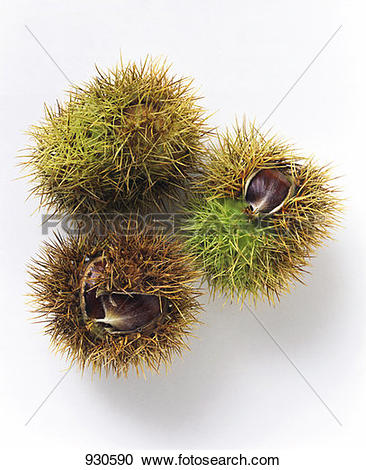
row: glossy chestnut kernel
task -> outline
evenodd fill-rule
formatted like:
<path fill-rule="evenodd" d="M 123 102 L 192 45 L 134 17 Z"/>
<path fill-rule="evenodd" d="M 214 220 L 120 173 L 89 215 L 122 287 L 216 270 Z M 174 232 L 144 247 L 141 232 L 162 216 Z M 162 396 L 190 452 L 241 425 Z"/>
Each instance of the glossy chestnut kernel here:
<path fill-rule="evenodd" d="M 292 184 L 286 176 L 277 169 L 265 169 L 257 172 L 248 182 L 245 197 L 253 212 L 268 214 L 273 213 L 280 209 L 289 195 L 292 189 Z"/>
<path fill-rule="evenodd" d="M 134 292 L 130 293 L 118 292 L 106 292 L 97 284 L 105 268 L 105 262 L 101 257 L 93 260 L 88 264 L 85 270 L 81 285 L 80 298 L 80 304 L 84 318 L 91 319 L 97 322 L 101 322 L 111 327 L 115 330 L 127 333 L 131 332 L 140 331 L 151 324 L 164 313 L 168 311 L 168 301 L 155 295 L 144 294 Z"/>
<path fill-rule="evenodd" d="M 142 329 L 150 324 L 162 314 L 165 306 L 165 301 L 160 302 L 159 297 L 155 295 L 139 294 L 131 294 L 113 293 L 111 294 L 104 294 L 100 296 L 102 306 L 103 306 L 105 316 L 103 320 L 98 320 L 104 322 L 121 331 L 132 332 Z"/>

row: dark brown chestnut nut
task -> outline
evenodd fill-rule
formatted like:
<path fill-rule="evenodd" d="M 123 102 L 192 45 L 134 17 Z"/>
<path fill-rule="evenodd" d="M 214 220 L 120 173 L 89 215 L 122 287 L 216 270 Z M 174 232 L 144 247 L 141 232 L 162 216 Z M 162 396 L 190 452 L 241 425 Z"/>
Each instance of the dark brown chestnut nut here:
<path fill-rule="evenodd" d="M 131 333 L 141 331 L 154 323 L 162 314 L 168 310 L 168 301 L 156 295 L 144 294 L 136 292 L 106 292 L 100 285 L 106 264 L 105 260 L 101 256 L 91 261 L 87 266 L 85 270 L 81 285 L 80 298 L 80 302 L 81 308 L 84 318 L 100 322 L 120 333 Z"/>
<path fill-rule="evenodd" d="M 291 194 L 292 194 L 294 185 L 291 182 L 288 177 L 278 170 L 276 169 L 263 169 L 253 174 L 251 178 L 247 181 L 245 195 L 245 199 L 250 206 L 254 213 L 270 214 L 274 213 L 280 209 Z"/>

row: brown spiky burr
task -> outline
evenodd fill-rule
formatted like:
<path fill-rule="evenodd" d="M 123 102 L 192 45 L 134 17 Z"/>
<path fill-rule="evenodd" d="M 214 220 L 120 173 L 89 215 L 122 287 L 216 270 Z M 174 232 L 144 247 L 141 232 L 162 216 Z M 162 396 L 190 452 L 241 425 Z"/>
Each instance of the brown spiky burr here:
<path fill-rule="evenodd" d="M 53 347 L 64 354 L 83 369 L 91 365 L 93 372 L 112 371 L 116 376 L 126 375 L 130 367 L 143 374 L 147 367 L 157 372 L 162 365 L 168 366 L 176 354 L 180 355 L 187 346 L 186 338 L 199 322 L 197 318 L 200 309 L 197 299 L 199 292 L 192 286 L 199 274 L 192 266 L 192 258 L 183 251 L 180 243 L 162 235 L 152 234 L 140 230 L 124 234 L 111 233 L 103 237 L 90 234 L 66 238 L 58 235 L 54 241 L 45 243 L 37 259 L 33 260 L 30 268 L 32 296 L 37 314 L 45 324 L 45 332 L 50 335 Z"/>

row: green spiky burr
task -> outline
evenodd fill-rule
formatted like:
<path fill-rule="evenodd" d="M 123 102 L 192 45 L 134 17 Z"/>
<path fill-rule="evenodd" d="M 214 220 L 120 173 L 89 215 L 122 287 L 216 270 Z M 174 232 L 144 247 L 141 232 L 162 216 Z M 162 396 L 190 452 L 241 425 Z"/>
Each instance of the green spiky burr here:
<path fill-rule="evenodd" d="M 37 315 L 45 325 L 45 331 L 50 337 L 54 349 L 66 355 L 69 360 L 78 364 L 82 370 L 89 365 L 95 373 L 112 372 L 117 376 L 126 375 L 130 368 L 142 374 L 147 369 L 158 371 L 161 366 L 169 366 L 174 356 L 188 348 L 186 339 L 197 325 L 200 308 L 197 298 L 200 293 L 192 286 L 199 273 L 194 269 L 191 256 L 186 254 L 178 241 L 162 235 L 148 234 L 144 229 L 123 234 L 111 233 L 103 237 L 90 234 L 66 238 L 59 236 L 53 241 L 45 243 L 40 253 L 30 267 L 32 295 Z"/>
<path fill-rule="evenodd" d="M 65 103 L 57 105 L 55 109 L 47 107 L 44 120 L 41 124 L 33 127 L 30 132 L 34 142 L 26 159 L 26 170 L 33 184 L 32 193 L 40 198 L 41 205 L 60 213 L 85 213 L 98 214 L 112 212 L 131 212 L 162 209 L 175 199 L 180 192 L 190 186 L 194 174 L 199 166 L 205 137 L 207 132 L 203 111 L 192 88 L 192 79 L 172 77 L 166 63 L 148 58 L 139 64 L 132 63 L 122 64 L 104 73 L 98 70 L 98 75 L 88 83 L 72 88 Z"/>
<path fill-rule="evenodd" d="M 329 168 L 317 166 L 312 159 L 299 156 L 293 147 L 279 138 L 261 134 L 252 123 L 245 123 L 219 136 L 217 142 L 212 144 L 198 189 L 198 195 L 191 201 L 184 230 L 187 250 L 194 255 L 213 293 L 217 292 L 239 300 L 263 298 L 273 302 L 282 294 L 288 291 L 294 281 L 300 280 L 314 250 L 327 240 L 338 223 L 342 205 Z"/>

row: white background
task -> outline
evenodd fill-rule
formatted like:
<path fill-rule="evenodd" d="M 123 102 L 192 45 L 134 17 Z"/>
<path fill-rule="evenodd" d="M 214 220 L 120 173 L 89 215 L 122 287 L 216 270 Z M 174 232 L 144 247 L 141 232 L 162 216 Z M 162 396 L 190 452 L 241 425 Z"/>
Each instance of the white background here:
<path fill-rule="evenodd" d="M 3 468 L 82 468 L 85 452 L 121 452 L 139 449 L 239 449 L 254 455 L 280 455 L 283 468 L 362 468 L 361 446 L 365 444 L 366 395 L 365 300 L 365 101 L 365 43 L 363 2 L 317 1 L 217 1 L 137 0 L 21 1 L 1 1 L 0 20 L 0 43 L 1 244 L 1 321 L 0 350 L 1 364 L 1 462 L 7 461 Z M 94 63 L 102 68 L 115 66 L 121 52 L 125 60 L 138 60 L 148 54 L 167 57 L 177 75 L 193 75 L 205 108 L 216 113 L 209 122 L 222 129 L 244 114 L 262 123 L 340 25 L 344 25 L 266 123 L 266 128 L 292 140 L 306 154 L 314 154 L 320 163 L 333 162 L 346 198 L 344 225 L 329 244 L 320 250 L 306 279 L 307 286 L 300 285 L 275 308 L 259 303 L 254 312 L 267 330 L 246 310 L 205 296 L 204 324 L 191 342 L 191 352 L 176 360 L 169 374 L 138 379 L 132 373 L 128 380 L 82 376 L 74 367 L 27 426 L 24 425 L 66 371 L 69 364 L 49 351 L 49 339 L 41 334 L 41 325 L 32 324 L 26 300 L 26 265 L 43 240 L 36 200 L 26 201 L 28 187 L 24 180 L 17 180 L 16 156 L 30 143 L 24 132 L 42 117 L 44 101 L 51 104 L 65 96 L 67 80 L 28 31 L 26 24 L 69 78 L 75 82 L 87 80 L 94 74 Z M 341 426 L 317 395 L 317 393 L 343 425 Z"/>

